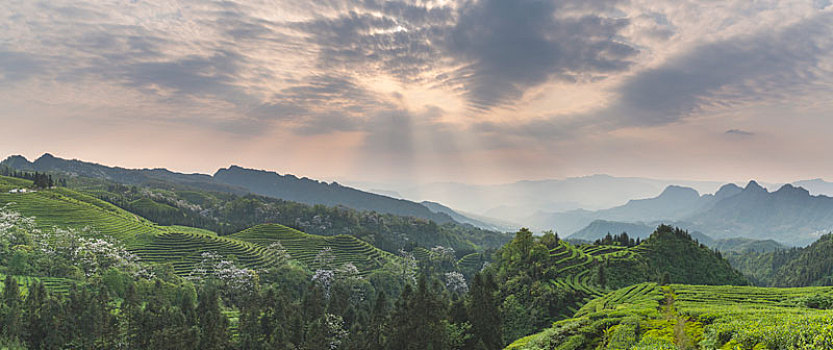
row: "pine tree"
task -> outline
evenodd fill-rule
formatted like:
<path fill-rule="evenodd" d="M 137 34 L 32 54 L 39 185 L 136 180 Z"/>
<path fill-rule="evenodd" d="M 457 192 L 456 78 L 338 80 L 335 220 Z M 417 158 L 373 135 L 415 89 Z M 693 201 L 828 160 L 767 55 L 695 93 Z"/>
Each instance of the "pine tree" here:
<path fill-rule="evenodd" d="M 41 309 L 46 298 L 46 290 L 42 283 L 38 282 L 33 286 L 29 287 L 25 303 L 25 314 L 24 318 L 26 341 L 31 348 L 41 348 L 41 341 L 49 330 L 41 329 Z"/>
<path fill-rule="evenodd" d="M 602 288 L 606 288 L 607 280 L 607 278 L 604 264 L 600 264 L 598 267 L 597 274 L 597 279 L 598 285 Z"/>
<path fill-rule="evenodd" d="M 671 283 L 671 277 L 669 272 L 667 271 L 661 275 L 660 281 L 660 285 L 664 285 L 663 286 L 667 285 Z"/>
<path fill-rule="evenodd" d="M 446 316 L 447 306 L 440 291 L 442 288 L 437 280 L 430 284 L 424 274 L 419 276 L 416 291 L 407 285 L 398 303 L 391 321 L 390 341 L 387 349 L 444 349 L 448 340 L 445 316 Z"/>
<path fill-rule="evenodd" d="M 499 349 L 503 347 L 502 323 L 497 298 L 494 296 L 498 289 L 493 277 L 489 274 L 484 275 L 478 272 L 475 276 L 470 289 L 470 297 L 468 311 L 469 318 L 472 328 L 473 337 L 476 343 L 481 344 L 487 349 Z"/>
<path fill-rule="evenodd" d="M 42 348 L 47 349 L 57 349 L 64 348 L 67 341 L 67 327 L 73 327 L 66 322 L 67 316 L 61 299 L 55 296 L 50 295 L 41 309 L 41 316 L 39 329 L 45 330 L 45 336 L 41 342 Z"/>
<path fill-rule="evenodd" d="M 136 289 L 135 284 L 131 282 L 128 285 L 125 294 L 125 296 L 120 308 L 124 332 L 124 342 L 129 349 L 135 348 L 136 339 L 140 333 L 141 329 L 140 321 L 141 313 L 141 306 Z"/>
<path fill-rule="evenodd" d="M 2 319 L 2 333 L 5 338 L 10 339 L 20 339 L 23 334 L 23 326 L 21 318 L 22 313 L 19 286 L 16 279 L 8 274 L 4 282 L 3 301 L 2 308 L 0 308 Z"/>
<path fill-rule="evenodd" d="M 377 296 L 370 317 L 366 342 L 367 350 L 381 350 L 385 348 L 386 338 L 385 340 L 385 335 L 388 324 L 388 304 L 387 297 L 384 291 L 380 291 Z"/>
<path fill-rule="evenodd" d="M 197 309 L 197 313 L 199 317 L 200 333 L 200 349 L 224 349 L 228 342 L 228 331 L 227 333 L 228 322 L 227 318 L 221 313 L 219 295 L 217 288 L 212 285 L 208 285 L 205 289 L 199 299 L 199 303 Z"/>

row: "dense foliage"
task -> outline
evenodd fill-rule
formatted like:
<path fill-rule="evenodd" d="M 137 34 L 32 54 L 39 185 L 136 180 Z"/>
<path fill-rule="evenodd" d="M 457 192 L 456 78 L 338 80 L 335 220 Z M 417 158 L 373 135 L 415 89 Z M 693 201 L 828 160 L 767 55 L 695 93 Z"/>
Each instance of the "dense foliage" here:
<path fill-rule="evenodd" d="M 749 276 L 756 285 L 782 287 L 823 286 L 833 286 L 833 253 L 833 234 L 822 235 L 815 243 L 803 248 L 795 248 L 765 252 L 755 252 L 733 253 L 727 254 L 727 259 L 739 270 Z"/>
<path fill-rule="evenodd" d="M 594 245 L 617 245 L 627 247 L 632 247 L 640 244 L 642 240 L 638 237 L 635 239 L 629 236 L 626 231 L 620 234 L 612 235 L 609 233 L 605 236 L 593 242 Z"/>
<path fill-rule="evenodd" d="M 609 241 L 617 244 L 608 246 L 588 245 L 577 248 L 559 239 L 551 233 L 536 238 L 527 230 L 521 230 L 511 242 L 499 250 L 494 263 L 488 269 L 494 270 L 499 282 L 501 297 L 506 300 L 504 310 L 506 340 L 510 341 L 548 326 L 551 322 L 571 316 L 574 310 L 591 298 L 602 294 L 608 290 L 649 281 L 665 283 L 688 281 L 699 284 L 746 284 L 746 280 L 715 252 L 697 243 L 683 230 L 661 225 L 650 237 L 636 246 L 628 247 L 633 241 L 623 234 Z M 619 240 L 627 245 L 619 245 Z"/>
<path fill-rule="evenodd" d="M 97 233 L 58 228 L 43 229 L 36 227 L 35 220 L 4 208 L 0 209 L 0 267 L 5 280 L 0 308 L 0 345 L 11 348 L 148 349 L 252 349 L 283 348 L 308 349 L 475 349 L 502 346 L 495 282 L 491 276 L 476 274 L 470 286 L 457 268 L 452 249 L 435 247 L 452 259 L 450 265 L 441 255 L 425 261 L 417 277 L 417 265 L 404 265 L 364 275 L 351 262 L 339 262 L 328 247 L 315 255 L 314 271 L 299 263 L 278 243 L 269 247 L 277 257 L 269 265 L 253 269 L 240 266 L 236 257 L 207 252 L 184 273 L 164 264 L 147 263 L 119 245 L 116 240 Z M 61 279 L 65 288 L 47 288 L 46 279 Z"/>
<path fill-rule="evenodd" d="M 509 240 L 509 236 L 498 232 L 483 230 L 472 226 L 449 222 L 443 224 L 420 218 L 356 210 L 341 206 L 310 205 L 255 195 L 239 195 L 217 192 L 208 192 L 173 184 L 158 182 L 153 186 L 144 187 L 126 186 L 93 179 L 73 179 L 69 185 L 163 225 L 179 225 L 203 228 L 223 235 L 233 233 L 261 223 L 277 223 L 309 233 L 324 235 L 352 235 L 390 253 L 403 249 L 410 250 L 415 247 L 432 247 L 438 245 L 453 247 L 462 255 L 486 248 L 497 248 Z"/>

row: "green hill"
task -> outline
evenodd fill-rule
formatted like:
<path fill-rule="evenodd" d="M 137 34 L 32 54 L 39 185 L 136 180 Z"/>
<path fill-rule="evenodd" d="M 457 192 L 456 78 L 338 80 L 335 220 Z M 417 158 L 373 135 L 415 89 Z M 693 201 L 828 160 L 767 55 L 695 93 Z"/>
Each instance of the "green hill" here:
<path fill-rule="evenodd" d="M 225 191 L 211 187 L 201 186 L 194 182 L 175 181 L 178 177 L 154 177 L 137 182 L 117 182 L 122 177 L 87 177 L 95 174 L 81 171 L 82 176 L 69 176 L 59 169 L 45 168 L 55 178 L 65 181 L 69 188 L 105 201 L 161 225 L 180 225 L 203 228 L 224 235 L 234 233 L 258 224 L 277 223 L 309 233 L 328 236 L 342 234 L 351 235 L 383 250 L 394 253 L 401 249 L 411 250 L 416 247 L 428 248 L 440 245 L 468 253 L 499 247 L 510 239 L 510 235 L 453 222 L 440 223 L 415 216 L 401 216 L 379 212 L 363 211 L 341 206 L 312 205 L 259 195 Z"/>
<path fill-rule="evenodd" d="M 552 322 L 572 316 L 585 303 L 614 289 L 645 282 L 657 282 L 661 281 L 718 285 L 744 285 L 749 284 L 741 273 L 734 270 L 719 254 L 696 242 L 685 231 L 662 225 L 650 237 L 638 245 L 630 247 L 611 245 L 582 245 L 577 247 L 563 240 L 556 241 L 551 237 L 533 238 L 528 231 L 520 231 L 515 239 L 498 252 L 498 258 L 491 268 L 498 275 L 501 296 L 505 298 L 514 297 L 520 305 L 517 319 L 505 334 L 522 336 L 547 326 Z"/>
<path fill-rule="evenodd" d="M 704 245 L 697 243 L 687 232 L 664 225 L 660 225 L 654 233 L 637 248 L 643 253 L 639 255 L 647 266 L 647 274 L 661 277 L 667 273 L 671 283 L 705 284 L 723 284 L 744 285 L 748 283 L 741 273 L 733 269 L 720 253 L 713 251 Z M 641 265 L 641 262 L 628 268 L 636 268 Z"/>
<path fill-rule="evenodd" d="M 597 296 L 607 288 L 616 288 L 648 281 L 660 281 L 666 274 L 671 283 L 722 284 L 744 285 L 748 283 L 741 273 L 733 269 L 721 255 L 696 242 L 684 231 L 662 225 L 653 234 L 639 245 L 631 247 L 612 245 L 582 245 L 576 248 L 564 241 L 560 241 L 558 246 L 550 251 L 550 255 L 555 258 L 554 263 L 558 277 L 554 280 L 561 285 L 569 285 L 576 289 L 583 291 L 589 296 Z M 605 281 L 605 286 L 600 286 L 600 279 Z M 599 271 L 605 275 L 602 279 Z"/>
<path fill-rule="evenodd" d="M 833 243 L 833 234 L 827 234 L 820 237 L 817 241 L 806 247 L 766 252 L 749 252 L 728 254 L 726 258 L 738 269 L 750 277 L 757 285 L 781 287 L 826 286 L 833 286 Z"/>
<path fill-rule="evenodd" d="M 172 264 L 176 273 L 185 275 L 202 260 L 201 254 L 205 252 L 215 252 L 225 257 L 234 256 L 241 266 L 249 268 L 263 268 L 275 263 L 274 253 L 266 248 L 270 243 L 279 241 L 295 259 L 315 269 L 314 259 L 317 253 L 326 247 L 331 247 L 336 258 L 335 263 L 353 262 L 362 273 L 368 273 L 383 266 L 395 257 L 351 236 L 344 235 L 328 236 L 311 235 L 280 225 L 260 225 L 229 236 L 218 236 L 213 232 L 197 228 L 182 226 L 161 226 L 109 203 L 75 191 L 63 188 L 56 188 L 27 193 L 0 193 L 0 206 L 8 205 L 10 210 L 35 218 L 36 226 L 43 228 L 55 227 L 83 229 L 89 227 L 99 234 L 109 236 L 119 241 L 146 262 Z M 8 177 L 0 177 L 0 187 L 11 189 L 30 186 L 32 182 Z M 158 207 L 166 205 L 146 200 L 144 204 Z"/>
<path fill-rule="evenodd" d="M 216 253 L 224 257 L 233 257 L 237 260 L 237 264 L 242 267 L 257 269 L 273 265 L 276 260 L 275 254 L 259 246 L 237 240 L 204 233 L 175 231 L 162 233 L 153 237 L 149 243 L 135 246 L 129 249 L 147 262 L 172 264 L 176 273 L 182 275 L 186 275 L 203 260 L 202 253 Z"/>
<path fill-rule="evenodd" d="M 102 234 L 115 238 L 126 244 L 137 244 L 148 240 L 161 231 L 157 225 L 139 216 L 126 211 L 109 203 L 81 193 L 63 188 L 57 188 L 26 193 L 9 193 L 5 191 L 0 194 L 0 205 L 8 205 L 11 210 L 36 219 L 36 224 L 40 227 L 57 227 L 82 229 L 88 227 Z M 28 181 L 24 183 L 17 179 L 6 177 L 0 177 L 0 187 L 10 187 L 16 185 L 32 185 Z"/>
<path fill-rule="evenodd" d="M 777 349 L 829 349 L 833 338 L 831 301 L 833 297 L 833 290 L 829 288 L 773 288 L 725 286 L 679 285 L 659 286 L 654 283 L 643 283 L 623 288 L 591 301 L 575 313 L 574 317 L 556 322 L 552 327 L 540 333 L 520 339 L 509 345 L 507 349 Z"/>
<path fill-rule="evenodd" d="M 380 250 L 367 243 L 349 235 L 324 236 L 312 235 L 277 224 L 265 224 L 256 226 L 228 236 L 229 238 L 250 243 L 262 247 L 267 247 L 273 243 L 278 242 L 284 247 L 293 259 L 297 259 L 311 268 L 317 268 L 321 267 L 315 260 L 318 253 L 325 248 L 331 248 L 335 258 L 333 263 L 337 266 L 349 262 L 354 264 L 362 274 L 383 267 L 389 260 L 394 259 L 394 255 Z"/>

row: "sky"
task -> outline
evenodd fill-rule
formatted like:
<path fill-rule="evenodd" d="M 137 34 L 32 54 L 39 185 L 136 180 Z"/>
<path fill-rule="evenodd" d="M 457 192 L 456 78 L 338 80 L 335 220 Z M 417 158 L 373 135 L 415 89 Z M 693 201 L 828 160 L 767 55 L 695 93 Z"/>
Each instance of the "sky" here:
<path fill-rule="evenodd" d="M 481 0 L 477 1 L 427 0 L 212 1 L 198 0 L 63 1 L 4 0 L 0 7 L 0 156 L 22 154 L 33 159 L 43 153 L 127 167 L 165 167 L 176 171 L 209 173 L 232 164 L 331 180 L 409 183 L 436 182 L 495 183 L 596 174 L 724 181 L 755 179 L 784 182 L 817 177 L 833 179 L 833 162 L 827 161 L 833 145 L 833 10 L 830 0 L 777 1 L 723 0 Z"/>

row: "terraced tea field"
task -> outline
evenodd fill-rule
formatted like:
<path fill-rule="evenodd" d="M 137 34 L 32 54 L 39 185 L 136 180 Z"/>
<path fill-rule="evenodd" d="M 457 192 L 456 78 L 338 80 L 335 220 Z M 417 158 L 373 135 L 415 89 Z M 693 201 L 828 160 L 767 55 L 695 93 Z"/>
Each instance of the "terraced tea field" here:
<path fill-rule="evenodd" d="M 147 240 L 161 231 L 156 224 L 101 200 L 76 192 L 61 188 L 30 193 L 0 193 L 0 206 L 8 204 L 10 209 L 30 217 L 35 217 L 37 226 L 44 228 L 56 227 L 81 229 L 88 227 L 104 235 L 118 239 L 127 244 L 139 243 Z"/>
<path fill-rule="evenodd" d="M 461 272 L 473 274 L 481 270 L 486 262 L 486 258 L 485 258 L 483 253 L 473 253 L 465 255 L 456 263 Z"/>
<path fill-rule="evenodd" d="M 190 273 L 203 259 L 202 252 L 212 252 L 221 255 L 225 258 L 235 257 L 238 266 L 255 269 L 267 267 L 272 265 L 277 261 L 274 253 L 260 246 L 237 240 L 199 232 L 170 232 L 158 234 L 152 238 L 151 242 L 131 249 L 131 251 L 139 256 L 145 261 L 157 263 L 168 263 L 172 264 L 176 273 L 182 275 Z"/>
<path fill-rule="evenodd" d="M 264 248 L 275 242 L 279 242 L 288 252 L 293 259 L 297 259 L 313 269 L 321 267 L 314 261 L 319 252 L 327 247 L 331 248 L 335 258 L 334 263 L 337 267 L 348 262 L 353 263 L 363 275 L 381 267 L 396 257 L 354 237 L 346 235 L 327 236 L 311 235 L 279 224 L 265 224 L 256 226 L 228 236 L 228 237 L 253 244 L 259 247 Z"/>
<path fill-rule="evenodd" d="M 514 342 L 506 349 L 580 349 L 585 348 L 622 349 L 833 349 L 833 287 L 792 288 L 768 288 L 754 287 L 674 285 L 661 287 L 653 283 L 643 283 L 617 290 L 586 304 L 572 318 L 557 322 L 552 328 Z"/>
<path fill-rule="evenodd" d="M 10 204 L 10 209 L 35 219 L 36 225 L 41 228 L 59 227 L 64 228 L 70 227 L 80 229 L 88 227 L 101 234 L 115 238 L 146 262 L 172 264 L 176 273 L 182 275 L 188 274 L 202 259 L 202 252 L 215 252 L 226 257 L 234 256 L 240 266 L 251 268 L 263 268 L 273 265 L 277 258 L 266 246 L 280 240 L 292 257 L 314 269 L 318 267 L 314 261 L 318 252 L 326 247 L 332 248 L 337 265 L 352 261 L 363 275 L 381 267 L 395 257 L 351 236 L 321 236 L 311 235 L 279 225 L 260 225 L 229 236 L 219 237 L 215 233 L 197 228 L 178 226 L 161 226 L 94 197 L 63 188 L 57 188 L 30 193 L 0 193 L 0 205 Z M 0 176 L 0 184 L 12 188 L 24 187 L 31 182 Z"/>
<path fill-rule="evenodd" d="M 69 292 L 72 286 L 76 281 L 67 278 L 45 277 L 19 276 L 13 276 L 18 283 L 20 289 L 20 293 L 25 296 L 28 292 L 28 289 L 33 286 L 38 282 L 43 283 L 44 285 L 50 292 L 66 296 Z M 0 274 L 0 286 L 0 293 L 3 292 L 6 275 Z"/>

